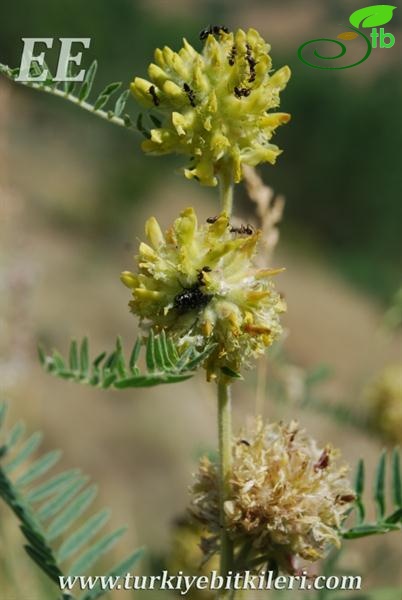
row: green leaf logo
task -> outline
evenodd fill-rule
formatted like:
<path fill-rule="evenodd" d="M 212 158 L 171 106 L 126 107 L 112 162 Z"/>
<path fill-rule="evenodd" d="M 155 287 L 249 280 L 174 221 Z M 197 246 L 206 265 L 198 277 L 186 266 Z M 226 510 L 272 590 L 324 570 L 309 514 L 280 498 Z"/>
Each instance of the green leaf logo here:
<path fill-rule="evenodd" d="M 395 7 L 390 5 L 373 5 L 355 11 L 350 17 L 350 22 L 354 27 L 359 28 L 359 27 L 370 28 L 381 26 L 391 21 Z"/>

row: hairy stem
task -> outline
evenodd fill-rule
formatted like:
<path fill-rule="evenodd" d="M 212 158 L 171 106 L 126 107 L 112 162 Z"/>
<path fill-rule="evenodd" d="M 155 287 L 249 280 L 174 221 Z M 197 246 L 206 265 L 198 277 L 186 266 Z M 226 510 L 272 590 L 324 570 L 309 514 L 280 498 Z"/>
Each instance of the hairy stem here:
<path fill-rule="evenodd" d="M 260 359 L 257 365 L 257 387 L 256 391 L 255 414 L 257 416 L 263 416 L 264 410 L 264 405 L 267 399 L 267 375 L 268 377 L 267 369 L 268 363 L 265 357 Z"/>
<path fill-rule="evenodd" d="M 230 216 L 232 212 L 233 200 L 233 183 L 231 169 L 229 168 L 222 170 L 220 177 L 220 188 L 221 210 L 224 212 L 229 216 Z"/>
<path fill-rule="evenodd" d="M 43 87 L 33 84 L 29 86 L 40 91 L 46 92 L 64 99 L 97 116 L 116 125 L 123 127 L 127 129 L 128 128 L 123 118 L 112 115 L 106 111 L 100 109 L 94 110 L 93 105 L 84 101 L 78 100 L 80 99 L 72 94 L 67 93 L 62 90 L 56 89 L 49 86 L 43 86 Z"/>
<path fill-rule="evenodd" d="M 62 98 L 99 117 L 109 122 L 135 132 L 139 133 L 137 129 L 127 124 L 124 119 L 115 115 L 109 111 L 107 111 L 100 109 L 95 109 L 93 105 L 85 101 L 81 100 L 76 96 L 61 89 L 59 89 L 53 86 L 40 84 L 33 82 L 15 81 L 21 85 Z M 0 64 L 0 72 L 11 80 L 15 82 L 14 78 L 11 74 L 10 69 L 5 65 Z"/>
<path fill-rule="evenodd" d="M 225 511 L 224 510 L 224 503 L 230 496 L 230 480 L 232 459 L 231 446 L 231 393 L 229 384 L 225 382 L 218 382 L 218 422 L 219 444 L 220 476 L 220 507 L 221 541 L 220 570 L 223 577 L 232 568 L 233 562 L 233 545 L 227 534 Z"/>
<path fill-rule="evenodd" d="M 227 382 L 219 381 L 217 389 L 218 393 L 218 422 L 219 444 L 220 488 L 220 515 L 221 531 L 220 540 L 221 544 L 220 563 L 220 571 L 223 576 L 227 574 L 233 567 L 233 545 L 227 533 L 224 505 L 225 501 L 230 497 L 230 481 L 232 458 L 231 446 L 232 438 L 231 413 L 231 393 L 230 386 Z M 232 211 L 233 201 L 233 185 L 232 170 L 228 168 L 222 170 L 220 177 L 220 188 L 221 210 L 230 217 Z M 218 597 L 230 599 L 234 597 L 234 591 L 229 593 L 223 591 Z"/>

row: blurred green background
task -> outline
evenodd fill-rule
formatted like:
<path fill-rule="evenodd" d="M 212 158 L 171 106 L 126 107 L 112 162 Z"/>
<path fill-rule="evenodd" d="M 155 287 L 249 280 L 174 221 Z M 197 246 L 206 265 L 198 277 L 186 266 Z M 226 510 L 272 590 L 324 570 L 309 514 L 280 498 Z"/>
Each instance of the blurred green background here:
<path fill-rule="evenodd" d="M 97 350 L 112 346 L 115 335 L 123 333 L 128 344 L 136 334 L 136 322 L 127 311 L 128 294 L 119 281 L 119 271 L 129 268 L 147 216 L 156 214 L 165 228 L 185 206 L 194 205 L 202 218 L 216 213 L 216 191 L 186 181 L 173 171 L 182 164 L 178 158 L 142 156 L 139 137 L 103 122 L 56 98 L 14 85 L 0 78 L 0 328 L 1 390 L 12 399 L 11 415 L 45 431 L 48 447 L 63 447 L 66 466 L 80 465 L 101 483 L 102 500 L 114 508 L 116 525 L 126 521 L 131 526 L 126 548 L 146 544 L 157 554 L 168 547 L 170 520 L 186 506 L 186 489 L 199 451 L 216 446 L 214 390 L 199 377 L 194 382 L 129 395 L 78 388 L 45 376 L 37 366 L 35 347 L 38 341 L 66 350 L 70 338 L 88 334 Z M 34 5 L 26 0 L 8 3 L 0 27 L 0 62 L 16 67 L 20 61 L 23 37 L 92 37 L 91 48 L 85 52 L 84 67 L 96 58 L 99 64 L 95 92 L 114 80 L 128 84 L 135 75 L 144 76 L 155 47 L 166 45 L 178 50 L 183 35 L 199 49 L 198 31 L 210 23 L 238 27 L 256 27 L 272 45 L 274 68 L 289 64 L 294 75 L 282 97 L 281 109 L 292 114 L 292 122 L 278 132 L 274 141 L 285 151 L 276 165 L 260 169 L 266 183 L 286 197 L 285 217 L 275 264 L 288 268 L 278 284 L 288 300 L 286 351 L 292 362 L 306 369 L 320 363 L 330 364 L 335 374 L 324 390 L 333 399 L 364 405 L 363 387 L 383 365 L 401 360 L 401 336 L 390 339 L 377 333 L 383 313 L 401 283 L 402 261 L 402 171 L 399 164 L 402 141 L 402 85 L 398 36 L 401 20 L 398 10 L 387 28 L 398 37 L 394 49 L 374 51 L 368 60 L 357 68 L 330 72 L 309 68 L 297 59 L 297 48 L 307 40 L 323 36 L 334 37 L 347 26 L 351 5 L 346 0 L 266 1 L 119 0 L 90 2 L 38 0 Z M 382 442 L 351 428 L 335 426 L 328 418 L 303 412 L 295 406 L 275 407 L 268 405 L 264 412 L 271 417 L 286 418 L 297 416 L 313 436 L 336 443 L 353 465 L 362 454 L 372 466 Z M 4 537 L 15 550 L 11 559 L 0 546 L 1 600 L 40 599 L 35 574 L 20 548 L 20 537 L 6 510 L 0 507 Z M 347 560 L 366 575 L 368 589 L 400 582 L 400 549 L 394 540 L 380 539 L 348 547 Z M 255 375 L 235 389 L 236 426 L 254 409 Z M 246 222 L 252 219 L 252 208 L 241 185 L 236 196 L 238 211 Z M 47 62 L 54 71 L 58 47 L 57 40 Z M 138 108 L 130 98 L 127 109 L 135 116 Z"/>

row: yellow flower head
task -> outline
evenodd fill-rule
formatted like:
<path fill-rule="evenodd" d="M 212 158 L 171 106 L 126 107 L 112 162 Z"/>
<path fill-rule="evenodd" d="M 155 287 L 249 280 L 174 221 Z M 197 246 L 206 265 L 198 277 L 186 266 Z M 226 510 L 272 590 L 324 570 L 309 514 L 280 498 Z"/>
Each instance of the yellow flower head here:
<path fill-rule="evenodd" d="M 228 217 L 224 213 L 199 227 L 194 209 L 188 208 L 181 213 L 167 232 L 163 234 L 155 218 L 150 218 L 146 224 L 146 232 L 150 245 L 141 242 L 137 259 L 139 272 L 124 272 L 121 277 L 123 282 L 132 292 L 131 310 L 158 330 L 166 329 L 184 347 L 191 344 L 202 348 L 208 341 L 217 344 L 208 358 L 206 366 L 209 378 L 217 376 L 223 367 L 238 371 L 243 363 L 261 354 L 281 333 L 279 314 L 285 310 L 284 304 L 269 278 L 279 270 L 255 269 L 252 263 L 260 233 L 249 230 L 232 231 Z"/>
<path fill-rule="evenodd" d="M 270 75 L 272 63 L 269 53 L 270 47 L 255 29 L 250 29 L 246 32 L 240 29 L 233 33 L 227 33 L 223 28 L 215 28 L 215 32 L 207 35 L 203 50 L 199 54 L 185 39 L 178 54 L 167 47 L 155 50 L 155 63 L 150 64 L 148 70 L 150 81 L 136 77 L 131 85 L 132 93 L 144 107 L 157 109 L 164 118 L 161 126 L 151 130 L 149 139 L 144 141 L 142 147 L 145 152 L 156 154 L 179 153 L 190 157 L 190 164 L 184 171 L 186 178 L 195 178 L 205 185 L 216 185 L 219 172 L 223 169 L 231 174 L 235 182 L 239 182 L 242 175 L 242 164 L 255 166 L 263 162 L 274 164 L 281 151 L 277 146 L 269 143 L 277 126 L 289 122 L 290 114 L 269 111 L 279 106 L 279 92 L 285 88 L 291 72 L 287 66 Z"/>
<path fill-rule="evenodd" d="M 374 381 L 368 389 L 368 395 L 371 411 L 371 421 L 374 428 L 380 431 L 387 440 L 392 443 L 402 443 L 402 365 L 396 365 L 387 366 Z"/>
<path fill-rule="evenodd" d="M 268 557 L 285 571 L 291 572 L 294 564 L 294 558 L 298 556 L 309 561 L 315 561 L 323 557 L 330 545 L 340 546 L 339 530 L 347 512 L 355 498 L 346 476 L 348 469 L 337 464 L 338 451 L 329 446 L 321 448 L 298 427 L 297 423 L 264 425 L 258 418 L 252 430 L 243 432 L 233 440 L 232 448 L 231 493 L 224 506 L 228 531 L 235 545 L 250 544 L 251 560 L 253 555 Z M 192 487 L 191 513 L 216 537 L 220 527 L 219 500 L 219 475 L 217 466 L 204 457 L 201 462 Z"/>

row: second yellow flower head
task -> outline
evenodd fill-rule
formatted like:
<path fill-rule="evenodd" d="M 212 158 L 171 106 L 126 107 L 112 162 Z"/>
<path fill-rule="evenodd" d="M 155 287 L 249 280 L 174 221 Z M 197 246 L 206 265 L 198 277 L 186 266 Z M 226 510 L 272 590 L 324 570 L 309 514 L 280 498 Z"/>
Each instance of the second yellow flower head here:
<path fill-rule="evenodd" d="M 177 340 L 184 348 L 190 345 L 202 348 L 208 342 L 215 343 L 215 349 L 208 358 L 206 366 L 209 379 L 218 376 L 222 367 L 237 371 L 252 358 L 257 358 L 281 334 L 280 315 L 285 309 L 284 302 L 276 291 L 270 279 L 279 270 L 257 269 L 252 265 L 260 232 L 241 234 L 231 231 L 229 219 L 225 213 L 212 219 L 211 223 L 199 225 L 194 210 L 189 208 L 182 212 L 164 236 L 155 218 L 150 218 L 146 224 L 146 232 L 150 245 L 141 242 L 137 259 L 138 269 L 135 273 L 127 271 L 122 274 L 122 281 L 132 291 L 131 310 L 143 320 L 149 323 L 156 331 L 165 330 Z"/>

